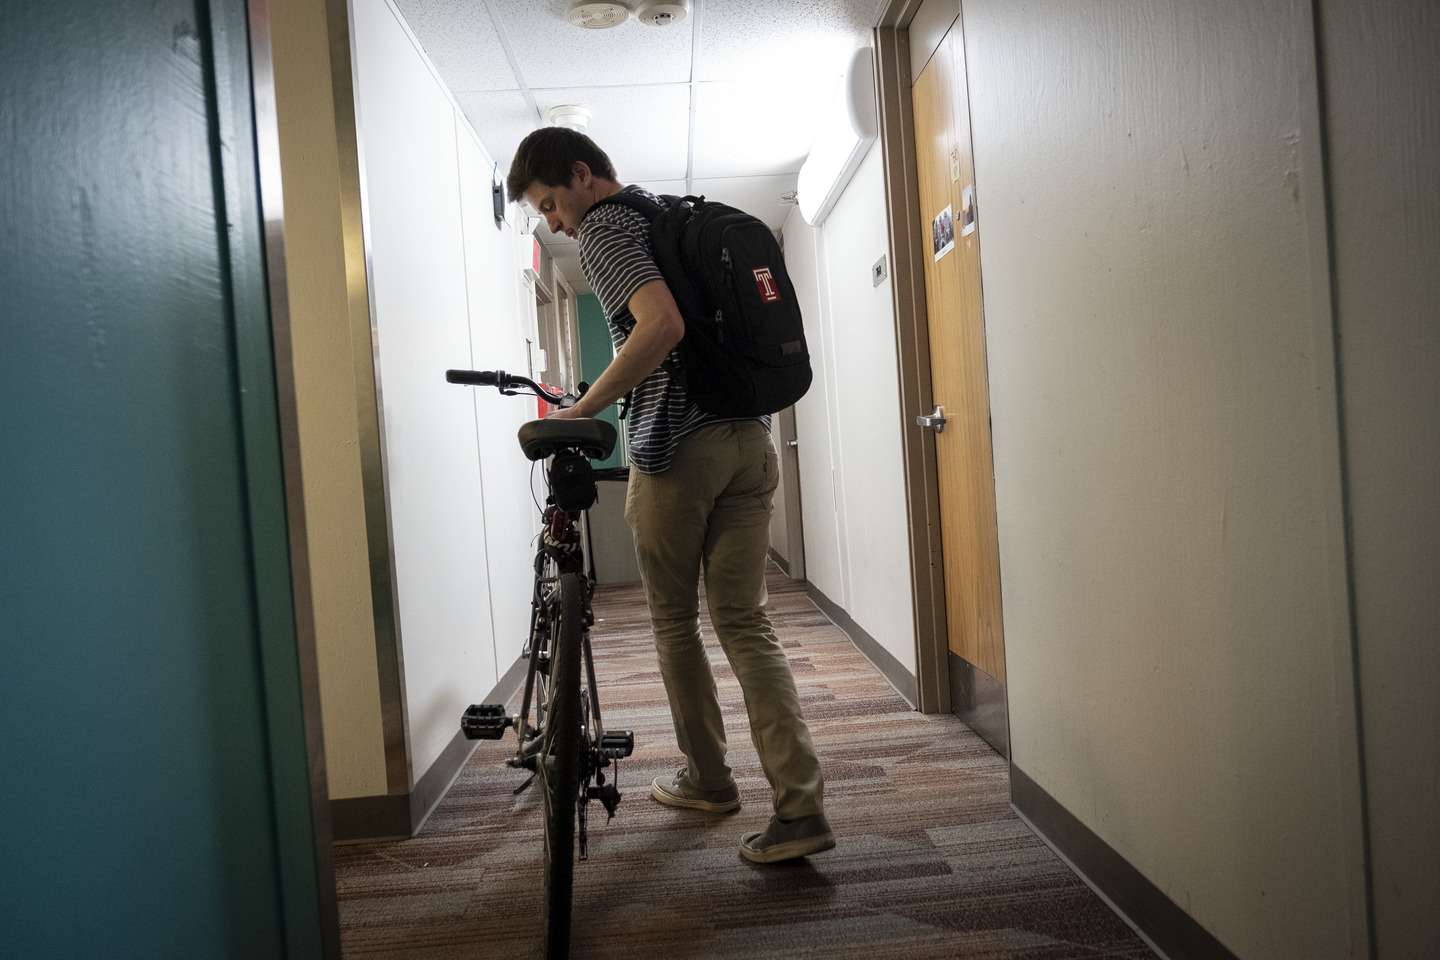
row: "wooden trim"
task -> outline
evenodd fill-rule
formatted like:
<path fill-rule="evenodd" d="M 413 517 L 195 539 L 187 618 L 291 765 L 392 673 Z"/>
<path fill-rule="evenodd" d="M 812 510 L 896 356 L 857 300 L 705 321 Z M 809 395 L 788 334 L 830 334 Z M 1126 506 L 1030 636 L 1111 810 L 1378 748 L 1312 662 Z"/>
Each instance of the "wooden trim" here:
<path fill-rule="evenodd" d="M 807 595 L 826 616 L 850 638 L 858 650 L 868 658 L 907 703 L 914 707 L 917 700 L 917 679 L 884 647 L 853 620 L 847 612 L 807 580 L 806 585 Z"/>
<path fill-rule="evenodd" d="M 1011 767 L 1012 807 L 1031 829 L 1067 863 L 1141 938 L 1168 960 L 1238 960 L 1223 944 L 1012 762 Z"/>
<path fill-rule="evenodd" d="M 914 416 L 930 409 L 931 383 L 924 277 L 923 238 L 928 235 L 920 213 L 909 69 L 908 33 L 905 28 L 919 4 L 913 0 L 890 0 L 873 34 L 877 72 L 877 94 L 887 213 L 892 303 L 895 317 L 901 414 L 901 440 L 909 535 L 909 563 L 913 588 L 913 625 L 916 638 L 917 704 L 922 713 L 948 713 L 951 709 L 938 484 L 934 435 L 914 425 Z"/>

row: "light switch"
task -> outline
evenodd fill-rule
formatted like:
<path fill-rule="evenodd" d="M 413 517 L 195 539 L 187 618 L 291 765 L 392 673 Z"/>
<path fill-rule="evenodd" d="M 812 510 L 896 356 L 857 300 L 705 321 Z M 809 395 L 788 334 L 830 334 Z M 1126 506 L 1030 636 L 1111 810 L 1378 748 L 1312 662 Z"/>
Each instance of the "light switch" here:
<path fill-rule="evenodd" d="M 872 266 L 872 286 L 877 287 L 886 279 L 887 273 L 886 256 L 882 255 Z"/>

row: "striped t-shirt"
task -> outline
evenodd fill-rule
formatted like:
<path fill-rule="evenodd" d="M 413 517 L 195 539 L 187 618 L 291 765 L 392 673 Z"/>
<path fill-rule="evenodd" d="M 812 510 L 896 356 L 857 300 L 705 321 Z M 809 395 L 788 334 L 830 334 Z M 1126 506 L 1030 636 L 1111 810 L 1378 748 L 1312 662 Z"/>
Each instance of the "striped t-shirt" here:
<path fill-rule="evenodd" d="M 648 221 L 640 212 L 618 204 L 607 204 L 592 210 L 583 220 L 578 233 L 580 264 L 607 318 L 616 353 L 623 347 L 636 322 L 627 304 L 640 286 L 663 277 L 653 257 Z M 680 439 L 701 426 L 728 419 L 707 413 L 689 401 L 684 390 L 663 365 L 634 388 L 629 415 L 629 435 L 631 460 L 642 473 L 657 474 L 667 470 Z M 657 197 L 635 185 L 623 188 L 663 204 Z M 668 362 L 678 370 L 681 364 L 678 348 L 671 351 Z"/>

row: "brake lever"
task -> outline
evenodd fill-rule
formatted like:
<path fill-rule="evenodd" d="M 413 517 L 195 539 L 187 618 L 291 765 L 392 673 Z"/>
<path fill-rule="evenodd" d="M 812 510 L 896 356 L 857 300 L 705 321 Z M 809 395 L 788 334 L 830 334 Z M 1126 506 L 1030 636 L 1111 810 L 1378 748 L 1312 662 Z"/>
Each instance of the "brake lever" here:
<path fill-rule="evenodd" d="M 560 397 L 559 401 L 547 401 L 563 409 L 574 406 L 589 390 L 589 383 L 585 381 L 580 381 L 576 386 L 576 393 L 571 393 L 567 392 Z"/>

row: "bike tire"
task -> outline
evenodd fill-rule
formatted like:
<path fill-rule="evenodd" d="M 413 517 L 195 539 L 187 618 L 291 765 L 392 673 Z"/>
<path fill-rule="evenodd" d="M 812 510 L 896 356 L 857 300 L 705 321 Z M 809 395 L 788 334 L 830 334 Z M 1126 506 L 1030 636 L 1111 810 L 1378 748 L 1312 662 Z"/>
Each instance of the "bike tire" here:
<path fill-rule="evenodd" d="M 549 699 L 545 727 L 546 744 L 542 756 L 545 850 L 544 875 L 545 909 L 545 955 L 548 960 L 563 960 L 569 953 L 582 728 L 580 694 L 584 599 L 582 577 L 568 572 L 560 577 L 556 593 L 550 645 Z"/>

